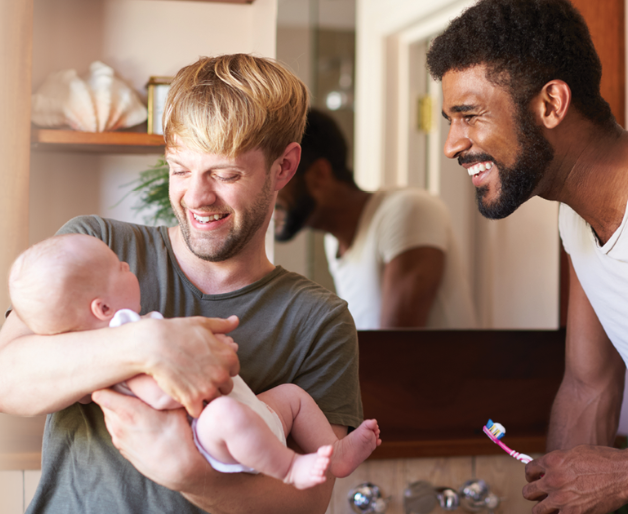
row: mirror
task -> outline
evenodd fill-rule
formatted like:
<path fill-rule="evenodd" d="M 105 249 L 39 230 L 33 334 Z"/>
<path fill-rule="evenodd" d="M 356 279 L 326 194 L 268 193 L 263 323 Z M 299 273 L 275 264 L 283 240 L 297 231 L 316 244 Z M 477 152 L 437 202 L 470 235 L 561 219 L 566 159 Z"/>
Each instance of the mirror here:
<path fill-rule="evenodd" d="M 557 329 L 559 319 L 559 241 L 557 227 L 557 204 L 534 198 L 505 220 L 488 221 L 477 212 L 474 189 L 467 175 L 457 162 L 445 158 L 442 149 L 448 127 L 441 119 L 441 87 L 431 80 L 425 69 L 425 55 L 430 40 L 446 27 L 448 22 L 472 2 L 436 0 L 428 6 L 394 0 L 394 6 L 375 0 L 278 0 L 277 58 L 289 67 L 308 85 L 313 96 L 312 105 L 330 114 L 340 126 L 349 144 L 351 158 L 349 164 L 361 189 L 372 191 L 381 188 L 420 187 L 440 197 L 448 208 L 478 319 L 478 329 Z M 301 231 L 291 243 L 275 243 L 275 262 L 290 270 L 298 272 L 333 291 L 334 285 L 328 270 L 323 243 L 324 234 L 306 229 Z M 360 19 L 355 21 L 356 1 L 359 5 Z M 417 127 L 420 118 L 425 122 L 422 128 Z"/>

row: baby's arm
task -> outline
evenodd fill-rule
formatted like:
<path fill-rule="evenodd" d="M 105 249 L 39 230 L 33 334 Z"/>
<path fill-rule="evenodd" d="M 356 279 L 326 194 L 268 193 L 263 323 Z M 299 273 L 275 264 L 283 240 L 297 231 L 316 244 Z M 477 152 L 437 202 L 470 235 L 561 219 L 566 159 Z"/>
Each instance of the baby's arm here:
<path fill-rule="evenodd" d="M 179 408 L 183 406 L 165 393 L 158 385 L 154 378 L 146 374 L 139 374 L 126 381 L 127 387 L 140 399 L 152 407 L 157 410 L 167 410 Z"/>

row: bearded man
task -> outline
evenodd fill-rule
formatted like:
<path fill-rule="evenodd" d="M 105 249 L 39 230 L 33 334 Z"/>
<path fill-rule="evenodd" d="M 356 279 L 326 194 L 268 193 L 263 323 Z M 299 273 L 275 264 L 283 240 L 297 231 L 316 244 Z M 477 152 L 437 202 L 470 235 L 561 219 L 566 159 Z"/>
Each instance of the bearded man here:
<path fill-rule="evenodd" d="M 303 492 L 267 476 L 216 472 L 196 449 L 186 414 L 198 417 L 205 402 L 232 390 L 231 378 L 238 372 L 256 394 L 283 383 L 297 383 L 316 400 L 339 438 L 362 420 L 357 369 L 357 334 L 345 302 L 305 278 L 273 265 L 265 254 L 265 237 L 278 191 L 288 183 L 298 166 L 309 95 L 302 81 L 271 60 L 241 54 L 205 58 L 181 70 L 173 81 L 165 109 L 164 122 L 167 161 L 170 168 L 170 199 L 179 224 L 174 227 L 149 227 L 89 216 L 73 219 L 59 231 L 89 234 L 106 242 L 139 278 L 143 313 L 159 311 L 169 320 L 146 319 L 117 328 L 43 336 L 33 335 L 14 312 L 10 312 L 0 334 L 0 411 L 18 415 L 49 414 L 45 431 L 41 481 L 28 512 L 58 514 L 157 512 L 184 514 L 217 513 L 324 513 L 330 500 L 334 479 Z M 187 408 L 156 412 L 140 401 L 105 388 L 141 373 L 151 374 L 165 391 Z M 238 356 L 213 333 L 228 333 L 239 343 Z M 93 392 L 94 403 L 82 404 L 77 400 Z"/>
<path fill-rule="evenodd" d="M 567 0 L 482 0 L 451 22 L 446 31 L 435 40 L 428 54 L 428 66 L 432 76 L 443 81 L 443 116 L 451 123 L 444 154 L 457 160 L 467 170 L 476 189 L 479 209 L 487 217 L 497 219 L 507 216 L 534 195 L 560 202 L 559 228 L 565 250 L 569 254 L 570 284 L 565 375 L 553 406 L 548 439 L 548 454 L 526 465 L 525 498 L 539 501 L 532 513 L 607 513 L 628 502 L 628 453 L 610 448 L 617 430 L 628 354 L 628 233 L 628 133 L 618 126 L 600 93 L 601 65 L 583 18 Z"/>

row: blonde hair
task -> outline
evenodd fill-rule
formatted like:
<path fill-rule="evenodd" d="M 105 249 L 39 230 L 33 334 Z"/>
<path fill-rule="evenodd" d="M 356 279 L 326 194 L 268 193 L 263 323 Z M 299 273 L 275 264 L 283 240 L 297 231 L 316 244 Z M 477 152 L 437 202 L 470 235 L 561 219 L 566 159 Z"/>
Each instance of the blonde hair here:
<path fill-rule="evenodd" d="M 86 310 L 90 308 L 91 294 L 106 285 L 104 279 L 94 270 L 93 261 L 84 259 L 76 244 L 88 244 L 93 245 L 96 240 L 104 245 L 100 240 L 90 236 L 79 234 L 66 234 L 52 237 L 34 245 L 21 254 L 12 265 L 9 276 L 9 289 L 12 307 L 20 319 L 36 334 L 54 334 L 81 329 L 80 322 Z"/>
<path fill-rule="evenodd" d="M 274 61 L 245 54 L 234 54 L 209 58 L 205 56 L 195 63 L 180 70 L 172 83 L 165 107 L 163 121 L 166 149 L 175 148 L 180 142 L 197 151 L 234 157 L 251 150 L 259 148 L 263 151 L 269 164 L 281 155 L 291 142 L 300 142 L 304 131 L 309 98 L 309 94 L 303 82 L 282 66 Z"/>

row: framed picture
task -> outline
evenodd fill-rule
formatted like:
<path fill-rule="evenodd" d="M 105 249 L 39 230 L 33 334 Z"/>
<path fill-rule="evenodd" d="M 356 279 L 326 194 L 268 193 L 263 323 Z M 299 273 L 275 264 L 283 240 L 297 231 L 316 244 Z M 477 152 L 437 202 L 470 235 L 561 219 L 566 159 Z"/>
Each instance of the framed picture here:
<path fill-rule="evenodd" d="M 148 117 L 147 132 L 150 134 L 163 134 L 162 120 L 164 107 L 173 77 L 155 76 L 151 76 L 146 86 L 148 91 Z"/>

